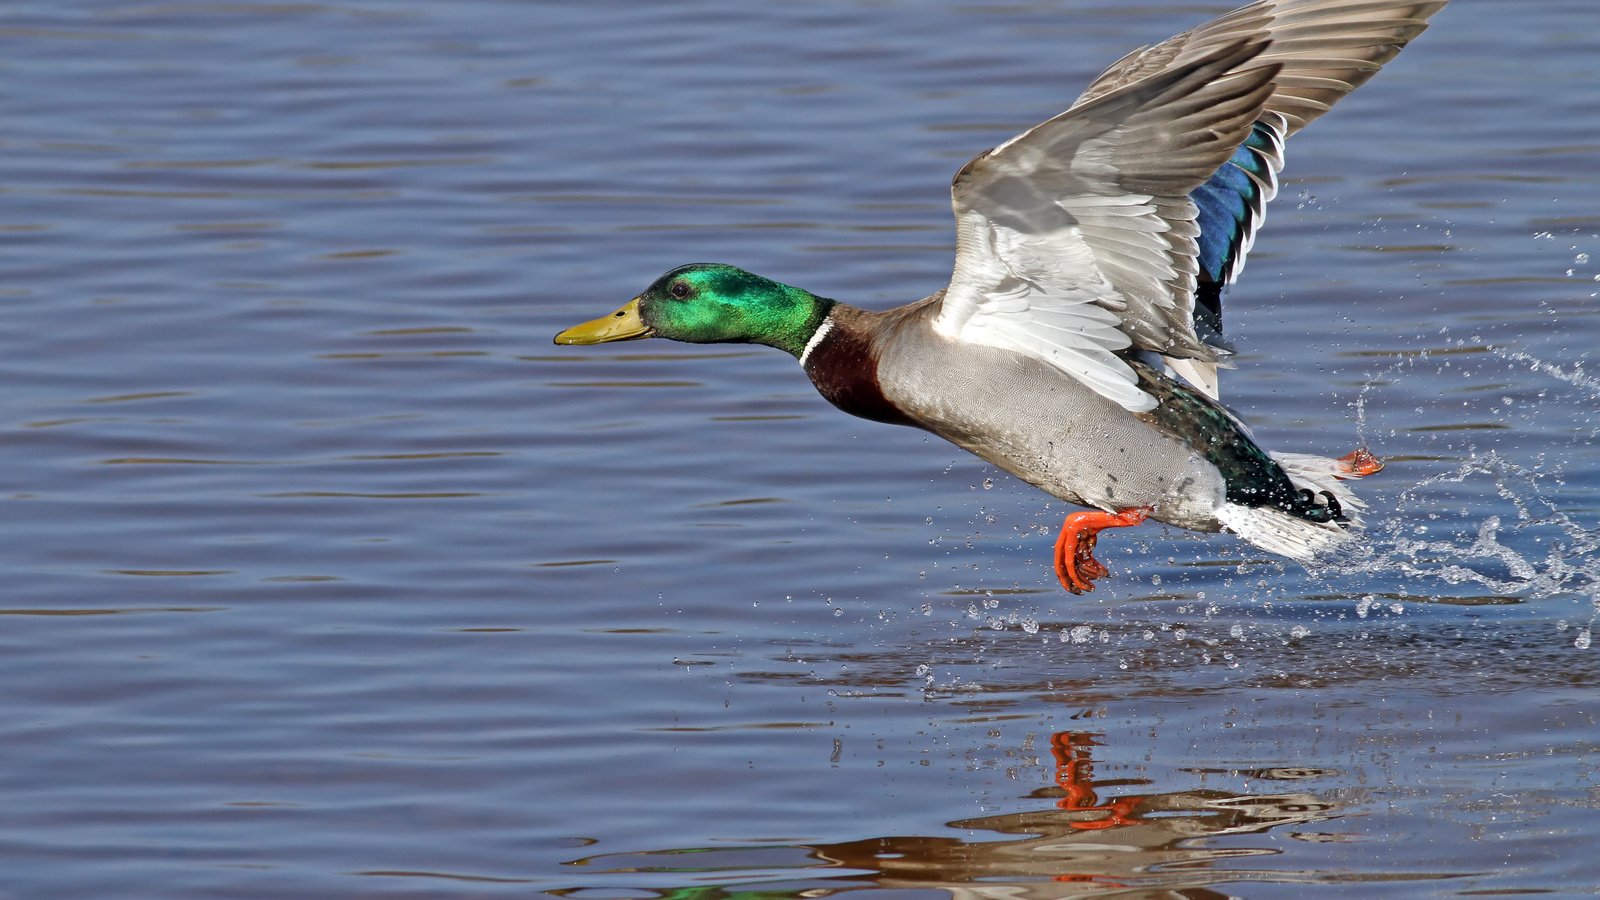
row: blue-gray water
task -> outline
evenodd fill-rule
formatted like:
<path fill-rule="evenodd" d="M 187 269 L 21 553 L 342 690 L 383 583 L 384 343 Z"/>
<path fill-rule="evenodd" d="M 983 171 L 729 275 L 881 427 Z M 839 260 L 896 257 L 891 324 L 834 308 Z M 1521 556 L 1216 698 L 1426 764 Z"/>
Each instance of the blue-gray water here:
<path fill-rule="evenodd" d="M 1391 465 L 1364 483 L 1372 540 L 1354 563 L 1308 573 L 1222 537 L 1151 527 L 1107 533 L 1100 554 L 1115 574 L 1084 598 L 1062 593 L 1049 567 L 1050 536 L 1067 508 L 932 438 L 835 413 L 776 350 L 655 344 L 553 349 L 554 331 L 615 308 L 671 264 L 723 260 L 868 307 L 907 302 L 943 286 L 952 256 L 947 180 L 965 159 L 1063 107 L 1109 61 L 1226 9 L 1214 1 L 522 3 L 500 0 L 213 3 L 13 2 L 0 23 L 0 848 L 0 894 L 17 897 L 682 896 L 818 896 L 876 887 L 934 896 L 1396 897 L 1592 889 L 1600 880 L 1600 648 L 1589 647 L 1600 598 L 1600 316 L 1600 95 L 1593 90 L 1600 8 L 1591 0 L 1457 0 L 1382 75 L 1290 144 L 1288 179 L 1228 312 L 1241 357 L 1225 395 L 1271 447 L 1337 455 L 1366 439 Z"/>

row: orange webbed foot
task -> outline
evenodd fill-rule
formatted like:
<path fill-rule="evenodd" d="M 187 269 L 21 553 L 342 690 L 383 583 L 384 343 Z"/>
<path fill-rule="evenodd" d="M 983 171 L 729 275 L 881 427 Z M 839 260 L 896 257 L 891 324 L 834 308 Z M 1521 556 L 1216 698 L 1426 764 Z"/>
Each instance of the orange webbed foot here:
<path fill-rule="evenodd" d="M 1360 447 L 1335 460 L 1340 473 L 1335 477 L 1346 478 L 1359 478 L 1374 474 L 1382 470 L 1385 464 L 1366 447 Z"/>
<path fill-rule="evenodd" d="M 1120 510 L 1116 513 L 1097 511 L 1081 511 L 1070 514 L 1065 519 L 1055 545 L 1055 571 L 1063 587 L 1074 595 L 1093 590 L 1093 580 L 1109 575 L 1109 570 L 1092 555 L 1100 531 L 1106 528 L 1137 526 L 1148 517 L 1150 509 L 1141 507 Z"/>

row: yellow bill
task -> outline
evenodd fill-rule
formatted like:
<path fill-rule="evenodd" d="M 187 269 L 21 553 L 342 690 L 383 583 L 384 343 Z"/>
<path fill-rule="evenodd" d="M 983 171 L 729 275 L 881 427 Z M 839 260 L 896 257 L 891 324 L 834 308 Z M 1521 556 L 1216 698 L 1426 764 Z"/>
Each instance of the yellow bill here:
<path fill-rule="evenodd" d="M 642 322 L 639 313 L 639 298 L 634 298 L 614 313 L 570 328 L 555 336 L 554 343 L 558 345 L 586 345 L 648 338 L 654 334 L 653 330 Z"/>

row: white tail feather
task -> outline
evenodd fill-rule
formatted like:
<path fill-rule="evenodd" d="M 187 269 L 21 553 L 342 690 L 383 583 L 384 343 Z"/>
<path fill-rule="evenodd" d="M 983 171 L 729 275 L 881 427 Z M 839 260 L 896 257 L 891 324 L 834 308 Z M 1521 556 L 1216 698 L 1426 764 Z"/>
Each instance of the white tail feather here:
<path fill-rule="evenodd" d="M 1217 513 L 1218 518 L 1229 530 L 1256 547 L 1303 562 L 1336 549 L 1353 540 L 1352 535 L 1335 523 L 1315 523 L 1271 507 L 1248 507 L 1236 504 L 1225 504 Z"/>
<path fill-rule="evenodd" d="M 1346 522 L 1312 522 L 1272 507 L 1250 507 L 1227 503 L 1216 514 L 1227 529 L 1256 547 L 1303 562 L 1341 548 L 1354 539 L 1349 529 L 1359 528 L 1362 524 L 1358 511 L 1367 506 L 1342 480 L 1359 477 L 1343 468 L 1337 460 L 1305 454 L 1271 453 L 1272 457 L 1282 468 L 1296 488 L 1306 489 L 1317 495 L 1325 491 L 1333 496 L 1343 511 Z"/>

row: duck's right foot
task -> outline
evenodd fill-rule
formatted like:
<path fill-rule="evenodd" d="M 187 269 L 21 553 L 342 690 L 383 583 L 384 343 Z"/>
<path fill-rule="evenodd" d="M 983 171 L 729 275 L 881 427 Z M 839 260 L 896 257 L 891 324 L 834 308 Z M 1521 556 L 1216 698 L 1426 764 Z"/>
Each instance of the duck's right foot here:
<path fill-rule="evenodd" d="M 1055 571 L 1062 586 L 1071 593 L 1077 594 L 1093 590 L 1093 580 L 1108 575 L 1110 571 L 1091 555 L 1100 531 L 1106 528 L 1137 526 L 1148 517 L 1150 509 L 1141 507 L 1121 510 L 1116 513 L 1097 511 L 1083 511 L 1072 513 L 1065 518 L 1055 546 Z"/>

